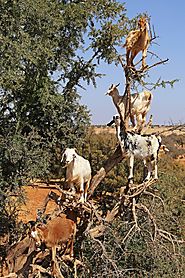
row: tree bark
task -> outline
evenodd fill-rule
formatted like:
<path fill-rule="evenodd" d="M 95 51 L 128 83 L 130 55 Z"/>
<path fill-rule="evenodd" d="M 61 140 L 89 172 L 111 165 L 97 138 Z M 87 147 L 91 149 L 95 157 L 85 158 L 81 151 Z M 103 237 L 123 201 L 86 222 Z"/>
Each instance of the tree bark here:
<path fill-rule="evenodd" d="M 104 178 L 109 171 L 116 165 L 120 162 L 126 157 L 126 153 L 124 154 L 122 153 L 121 148 L 122 147 L 118 146 L 112 156 L 108 158 L 105 162 L 103 168 L 102 166 L 98 172 L 97 172 L 93 178 L 92 178 L 90 187 L 89 196 L 91 196 L 94 192 L 94 191 L 99 184 Z"/>

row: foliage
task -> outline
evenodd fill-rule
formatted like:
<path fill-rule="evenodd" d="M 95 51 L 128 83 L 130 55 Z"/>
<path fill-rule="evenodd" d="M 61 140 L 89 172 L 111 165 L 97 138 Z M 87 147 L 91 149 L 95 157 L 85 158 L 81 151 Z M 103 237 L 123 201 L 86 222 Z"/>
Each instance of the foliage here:
<path fill-rule="evenodd" d="M 184 168 L 178 164 L 168 155 L 164 155 L 159 161 L 159 180 L 156 184 L 141 195 L 137 202 L 143 204 L 149 211 L 149 215 L 146 210 L 137 209 L 137 219 L 139 228 L 135 227 L 133 216 L 129 209 L 123 211 L 119 217 L 115 219 L 112 224 L 107 224 L 106 234 L 98 239 L 86 238 L 83 242 L 81 256 L 89 269 L 90 276 L 87 275 L 87 270 L 83 269 L 80 277 L 158 277 L 182 277 L 185 275 L 184 260 L 184 249 L 183 244 L 185 237 L 184 230 L 185 220 L 184 194 L 185 190 L 184 177 Z M 102 210 L 110 210 L 119 199 L 119 191 L 120 187 L 126 184 L 126 178 L 128 175 L 128 170 L 124 161 L 112 169 L 96 190 L 96 198 L 98 198 L 98 203 Z M 93 165 L 100 169 L 107 156 L 107 149 L 113 150 L 116 143 L 114 134 L 101 133 L 103 134 L 95 134 L 88 137 Z M 103 146 L 99 167 L 94 158 Z M 134 171 L 142 173 L 143 165 L 139 162 Z M 102 192 L 103 188 L 106 191 L 113 193 L 108 197 Z M 136 182 L 141 182 L 142 176 L 136 175 Z"/>
<path fill-rule="evenodd" d="M 86 106 L 80 104 L 79 88 L 83 84 L 92 82 L 95 87 L 96 78 L 102 76 L 96 73 L 100 61 L 111 62 L 116 58 L 115 46 L 120 42 L 124 32 L 124 23 L 126 19 L 124 6 L 118 2 L 105 0 L 91 1 L 62 1 L 54 0 L 50 1 L 18 0 L 3 0 L 0 4 L 0 11 L 1 15 L 0 22 L 1 27 L 0 34 L 0 169 L 0 190 L 1 194 L 0 223 L 7 223 L 7 225 L 0 225 L 0 236 L 5 233 L 10 234 L 9 245 L 19 236 L 16 220 L 18 207 L 12 200 L 12 195 L 21 197 L 17 199 L 19 203 L 22 199 L 22 193 L 20 187 L 31 179 L 36 178 L 47 179 L 53 175 L 58 176 L 61 172 L 60 165 L 61 153 L 66 146 L 79 148 L 83 143 L 87 128 L 89 126 L 90 118 L 89 112 Z M 118 28 L 121 21 L 123 28 Z"/>
<path fill-rule="evenodd" d="M 96 1 L 62 1 L 54 0 L 50 1 L 18 0 L 3 0 L 0 4 L 0 11 L 1 15 L 0 22 L 1 27 L 0 34 L 0 175 L 1 179 L 0 184 L 1 195 L 7 197 L 1 199 L 1 222 L 8 220 L 15 226 L 16 213 L 9 219 L 7 215 L 3 217 L 3 210 L 10 200 L 12 194 L 21 194 L 20 187 L 34 177 L 46 179 L 51 176 L 60 174 L 60 164 L 61 152 L 66 146 L 79 148 L 83 143 L 87 128 L 89 126 L 90 118 L 89 112 L 86 106 L 80 104 L 79 87 L 83 84 L 92 82 L 96 86 L 96 78 L 102 75 L 96 73 L 100 61 L 110 62 L 114 60 L 116 55 L 114 47 L 120 42 L 124 32 L 124 21 L 126 22 L 125 10 L 123 5 L 115 1 L 100 0 Z M 123 26 L 119 28 L 120 21 Z"/>
<path fill-rule="evenodd" d="M 177 157 L 184 154 L 185 137 L 183 134 L 179 135 L 178 135 L 174 133 L 175 134 L 173 134 L 166 136 L 163 137 L 163 143 L 167 145 L 170 151 L 169 154 L 171 156 L 174 158 L 179 158 Z"/>
<path fill-rule="evenodd" d="M 3 0 L 0 4 L 1 19 L 0 42 L 0 191 L 1 198 L 0 215 L 0 236 L 6 233 L 10 235 L 9 245 L 18 239 L 22 230 L 17 225 L 16 219 L 18 211 L 17 206 L 22 200 L 21 186 L 32 178 L 46 178 L 52 174 L 59 172 L 59 164 L 62 148 L 76 146 L 84 156 L 90 160 L 94 173 L 99 169 L 114 150 L 116 143 L 115 136 L 106 133 L 94 135 L 90 131 L 85 139 L 89 119 L 89 112 L 86 106 L 80 105 L 79 87 L 91 83 L 96 87 L 96 79 L 102 75 L 97 73 L 98 65 L 103 61 L 107 63 L 117 62 L 116 47 L 122 43 L 122 37 L 128 33 L 129 28 L 135 21 L 129 22 L 125 14 L 125 8 L 119 1 L 111 0 L 81 1 L 71 0 L 67 1 Z M 170 159 L 160 161 L 160 180 L 148 195 L 144 194 L 140 199 L 154 216 L 156 224 L 160 228 L 154 241 L 152 221 L 145 211 L 139 210 L 137 214 L 140 230 L 133 228 L 132 214 L 125 211 L 108 227 L 104 236 L 99 240 L 87 238 L 83 241 L 82 250 L 77 255 L 89 266 L 91 277 L 148 277 L 183 277 L 185 273 L 183 261 L 184 251 L 180 242 L 185 236 L 182 228 L 184 224 L 184 179 L 183 170 Z M 113 168 L 97 189 L 95 196 L 100 202 L 103 212 L 111 209 L 119 199 L 120 188 L 126 184 L 127 180 L 128 167 L 126 161 Z M 142 163 L 137 163 L 135 170 L 138 174 L 134 175 L 138 183 L 142 180 Z M 172 83 L 159 80 L 154 86 L 165 86 Z M 80 277 L 87 277 L 87 271 L 82 268 Z M 165 210 L 163 206 L 163 199 L 165 204 Z"/>

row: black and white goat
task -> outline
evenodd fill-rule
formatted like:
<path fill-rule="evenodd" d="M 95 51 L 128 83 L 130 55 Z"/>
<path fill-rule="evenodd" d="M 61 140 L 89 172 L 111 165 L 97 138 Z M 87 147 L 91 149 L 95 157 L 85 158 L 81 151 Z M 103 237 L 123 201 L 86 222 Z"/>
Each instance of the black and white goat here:
<path fill-rule="evenodd" d="M 116 126 L 116 130 L 117 138 L 121 147 L 122 152 L 127 154 L 127 156 L 129 159 L 129 175 L 128 179 L 130 183 L 133 183 L 133 179 L 134 157 L 139 158 L 143 160 L 145 168 L 148 170 L 147 174 L 145 178 L 145 181 L 149 180 L 152 174 L 152 162 L 154 165 L 154 179 L 158 179 L 158 171 L 157 167 L 158 159 L 158 155 L 161 144 L 161 137 L 153 134 L 147 135 L 142 135 L 132 132 L 123 130 L 125 129 L 121 127 L 121 121 L 119 115 L 115 115 L 110 123 L 106 124 L 109 126 L 113 124 L 113 122 Z"/>

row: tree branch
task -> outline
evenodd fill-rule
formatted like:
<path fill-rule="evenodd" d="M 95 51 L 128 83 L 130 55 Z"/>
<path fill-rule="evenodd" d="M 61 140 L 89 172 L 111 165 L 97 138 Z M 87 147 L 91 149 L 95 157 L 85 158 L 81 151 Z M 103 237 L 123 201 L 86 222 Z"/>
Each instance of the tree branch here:
<path fill-rule="evenodd" d="M 112 156 L 109 157 L 105 162 L 103 167 L 101 167 L 101 168 L 92 179 L 91 181 L 89 193 L 89 197 L 93 195 L 94 191 L 99 184 L 104 178 L 109 171 L 116 165 L 122 161 L 126 156 L 126 153 L 124 156 L 123 154 L 120 146 L 118 146 Z"/>

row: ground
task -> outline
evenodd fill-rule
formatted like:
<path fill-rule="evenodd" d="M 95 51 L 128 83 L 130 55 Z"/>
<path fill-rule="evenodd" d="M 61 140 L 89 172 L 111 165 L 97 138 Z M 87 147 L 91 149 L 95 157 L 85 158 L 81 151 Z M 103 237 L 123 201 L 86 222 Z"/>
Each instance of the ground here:
<path fill-rule="evenodd" d="M 45 201 L 46 198 L 50 191 L 54 191 L 55 193 L 60 195 L 60 194 L 59 190 L 55 189 L 54 190 L 54 186 L 47 186 L 49 185 L 42 183 L 36 182 L 31 185 L 27 186 L 24 186 L 23 189 L 25 193 L 26 198 L 25 203 L 21 208 L 19 215 L 19 220 L 22 220 L 25 224 L 29 221 L 34 221 L 36 220 L 37 210 L 43 208 Z M 49 201 L 47 208 L 46 213 L 51 213 L 57 206 L 55 202 L 53 201 Z"/>

